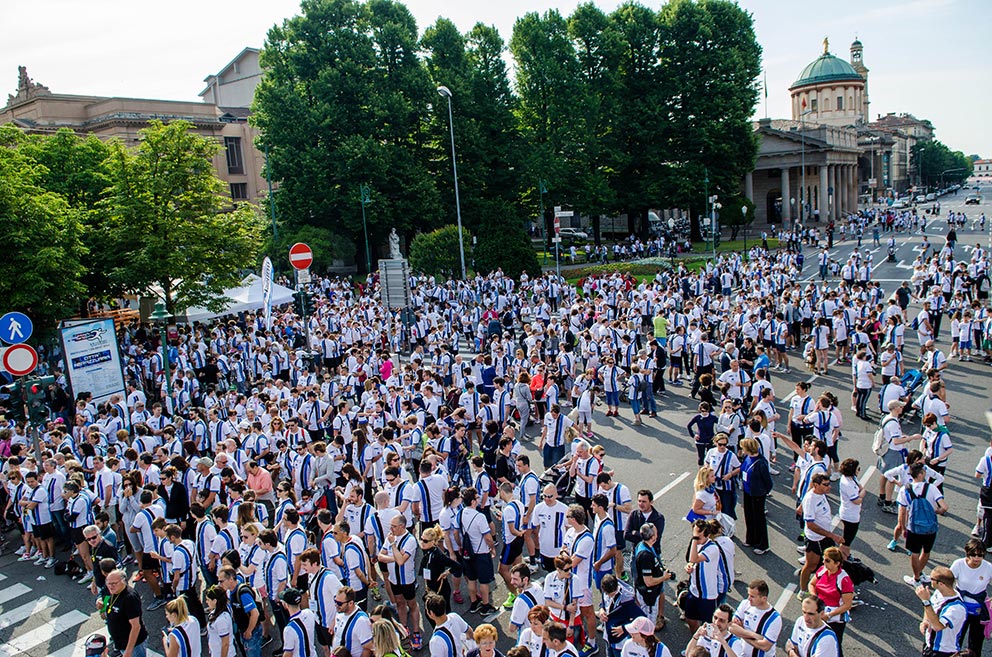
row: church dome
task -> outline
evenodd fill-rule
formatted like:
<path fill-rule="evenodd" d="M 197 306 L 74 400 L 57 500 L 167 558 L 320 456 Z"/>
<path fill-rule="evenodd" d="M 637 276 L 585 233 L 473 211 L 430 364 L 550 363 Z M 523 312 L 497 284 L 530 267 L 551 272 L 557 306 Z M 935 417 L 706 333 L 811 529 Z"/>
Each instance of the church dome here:
<path fill-rule="evenodd" d="M 826 52 L 806 66 L 800 74 L 797 80 L 791 85 L 790 90 L 805 86 L 819 84 L 828 82 L 853 81 L 863 82 L 864 80 L 849 63 L 829 53 Z"/>

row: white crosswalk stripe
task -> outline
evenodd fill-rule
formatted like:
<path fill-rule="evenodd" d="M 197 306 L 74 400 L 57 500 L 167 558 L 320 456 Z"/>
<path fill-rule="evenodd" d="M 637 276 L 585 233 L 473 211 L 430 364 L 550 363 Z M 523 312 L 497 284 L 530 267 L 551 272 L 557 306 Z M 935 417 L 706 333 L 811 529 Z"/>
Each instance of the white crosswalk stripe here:
<path fill-rule="evenodd" d="M 30 586 L 21 583 L 7 584 L 8 576 L 0 573 L 0 620 L 0 632 L 11 631 L 12 635 L 0 641 L 0 657 L 25 657 L 28 653 L 43 654 L 47 657 L 85 657 L 85 641 L 89 633 L 57 650 L 48 649 L 49 644 L 54 641 L 61 642 L 77 633 L 77 628 L 97 616 L 77 609 L 69 609 L 57 599 L 46 595 L 37 596 Z M 159 651 L 147 650 L 147 657 L 163 657 Z M 105 627 L 95 631 L 106 635 Z"/>

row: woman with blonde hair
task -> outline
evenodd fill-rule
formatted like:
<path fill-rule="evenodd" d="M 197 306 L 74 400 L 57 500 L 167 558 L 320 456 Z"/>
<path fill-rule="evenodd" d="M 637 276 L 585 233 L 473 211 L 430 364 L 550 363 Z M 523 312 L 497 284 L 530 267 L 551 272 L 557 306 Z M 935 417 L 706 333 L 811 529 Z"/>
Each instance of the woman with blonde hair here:
<path fill-rule="evenodd" d="M 400 657 L 405 654 L 400 645 L 400 639 L 392 622 L 385 620 L 378 620 L 372 624 L 372 652 L 375 657 Z"/>
<path fill-rule="evenodd" d="M 715 517 L 720 512 L 720 502 L 716 493 L 715 484 L 716 478 L 714 470 L 708 466 L 702 466 L 697 473 L 694 482 L 694 498 L 692 506 L 686 518 L 689 522 L 693 522 L 698 519 L 708 520 Z"/>
<path fill-rule="evenodd" d="M 769 464 L 762 452 L 761 446 L 756 438 L 750 437 L 741 441 L 740 446 L 744 458 L 741 467 L 744 519 L 746 526 L 745 547 L 751 547 L 758 556 L 767 552 L 769 548 L 768 530 L 766 516 L 766 499 L 773 486 Z"/>
<path fill-rule="evenodd" d="M 170 628 L 163 631 L 163 645 L 166 657 L 201 657 L 201 647 L 200 626 L 196 618 L 189 615 L 188 609 L 184 598 L 180 596 L 168 602 L 165 606 L 165 616 Z"/>

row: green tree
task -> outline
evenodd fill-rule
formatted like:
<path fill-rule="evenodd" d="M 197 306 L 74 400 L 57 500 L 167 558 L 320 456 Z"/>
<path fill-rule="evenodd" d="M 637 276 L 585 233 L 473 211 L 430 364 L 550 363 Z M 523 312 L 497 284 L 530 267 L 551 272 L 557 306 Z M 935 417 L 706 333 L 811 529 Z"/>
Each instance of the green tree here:
<path fill-rule="evenodd" d="M 664 69 L 669 101 L 661 118 L 667 126 L 667 172 L 664 192 L 674 206 L 691 208 L 693 239 L 699 238 L 698 216 L 705 213 L 706 186 L 703 179 L 709 178 L 708 193 L 728 197 L 737 192 L 744 174 L 752 169 L 758 152 L 750 120 L 756 101 L 761 52 L 755 36 L 752 17 L 735 3 L 725 0 L 672 0 L 661 9 L 660 60 Z"/>
<path fill-rule="evenodd" d="M 79 213 L 59 194 L 43 187 L 50 171 L 20 150 L 28 139 L 19 129 L 4 125 L 0 129 L 0 250 L 9 255 L 0 264 L 0 294 L 6 307 L 26 312 L 43 328 L 52 328 L 60 319 L 72 314 L 85 290 L 79 280 L 85 269 L 82 262 L 86 252 L 81 240 L 83 228 Z"/>
<path fill-rule="evenodd" d="M 116 265 L 110 272 L 111 279 L 126 290 L 151 296 L 160 294 L 172 314 L 192 306 L 204 306 L 214 310 L 223 309 L 223 291 L 240 283 L 245 269 L 255 266 L 261 243 L 262 223 L 256 208 L 243 203 L 232 209 L 223 193 L 223 184 L 213 173 L 212 159 L 220 149 L 219 143 L 192 133 L 190 122 L 178 121 L 167 124 L 156 121 L 140 132 L 141 142 L 135 150 L 129 150 L 119 141 L 112 142 L 108 165 L 112 187 L 102 206 L 107 227 L 107 237 L 117 256 Z"/>
<path fill-rule="evenodd" d="M 81 279 L 89 295 L 100 297 L 111 297 L 119 295 L 124 291 L 110 279 L 109 271 L 117 262 L 117 256 L 106 237 L 106 226 L 98 206 L 106 196 L 111 183 L 107 163 L 110 152 L 109 145 L 95 136 L 81 137 L 67 129 L 60 129 L 53 135 L 32 135 L 23 141 L 20 150 L 44 168 L 38 182 L 43 188 L 59 195 L 77 212 L 83 225 L 82 240 L 87 252 L 85 271 Z"/>
<path fill-rule="evenodd" d="M 557 10 L 549 10 L 542 16 L 533 12 L 516 19 L 510 43 L 510 50 L 516 65 L 516 89 L 519 99 L 515 111 L 523 143 L 521 167 L 524 180 L 529 181 L 522 199 L 526 208 L 539 208 L 539 181 L 546 181 L 545 214 L 541 219 L 547 236 L 552 234 L 553 206 L 574 203 L 572 191 L 576 189 L 576 166 L 574 156 L 579 137 L 574 103 L 579 89 L 579 64 L 566 21 Z"/>
<path fill-rule="evenodd" d="M 441 226 L 441 204 L 435 180 L 429 174 L 428 110 L 436 95 L 418 54 L 417 25 L 405 5 L 389 0 L 371 0 L 365 4 L 350 0 L 303 0 L 300 14 L 270 29 L 261 57 L 265 74 L 256 91 L 252 121 L 261 129 L 260 143 L 269 148 L 269 166 L 281 189 L 276 199 L 278 213 L 288 230 L 305 225 L 322 227 L 355 243 L 363 243 L 361 209 L 358 199 L 360 185 L 369 184 L 375 192 L 375 208 L 367 216 L 370 243 L 381 244 L 394 226 L 400 234 Z M 357 259 L 364 269 L 364 258 Z"/>
<path fill-rule="evenodd" d="M 443 276 L 451 278 L 459 277 L 461 269 L 459 243 L 459 233 L 457 225 L 448 225 L 433 231 L 419 234 L 412 240 L 409 250 L 409 258 L 410 264 L 414 271 L 436 276 Z M 466 263 L 470 262 L 472 257 L 472 238 L 470 233 L 463 228 L 463 235 Z"/>
<path fill-rule="evenodd" d="M 960 151 L 953 151 L 943 143 L 935 139 L 918 140 L 911 149 L 911 159 L 919 180 L 925 187 L 930 188 L 951 183 L 962 183 L 973 173 L 973 161 Z"/>

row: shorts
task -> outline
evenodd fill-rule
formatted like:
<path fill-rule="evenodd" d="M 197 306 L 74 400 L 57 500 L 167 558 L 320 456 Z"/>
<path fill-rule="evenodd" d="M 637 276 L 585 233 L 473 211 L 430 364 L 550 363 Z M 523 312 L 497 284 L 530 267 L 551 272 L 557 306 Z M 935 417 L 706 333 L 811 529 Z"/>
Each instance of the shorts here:
<path fill-rule="evenodd" d="M 830 538 L 824 537 L 824 538 L 816 541 L 808 539 L 805 542 L 805 552 L 808 554 L 812 553 L 822 557 L 823 551 L 830 547 L 834 547 L 835 545 L 834 541 Z"/>
<path fill-rule="evenodd" d="M 579 411 L 578 416 L 577 422 L 580 424 L 592 424 L 592 411 Z"/>
<path fill-rule="evenodd" d="M 490 524 L 492 523 L 492 517 L 491 506 L 488 506 L 478 509 Z"/>
<path fill-rule="evenodd" d="M 329 647 L 332 645 L 333 640 L 333 636 L 329 630 L 317 622 L 315 625 L 315 632 L 318 645 Z"/>
<path fill-rule="evenodd" d="M 619 397 L 619 391 L 615 391 L 611 392 L 609 391 L 605 391 L 606 402 L 608 406 L 619 406 L 620 402 Z"/>
<path fill-rule="evenodd" d="M 786 349 L 786 344 L 782 343 L 775 343 L 774 345 L 774 349 L 779 352 L 782 353 L 786 352 L 787 348 Z"/>
<path fill-rule="evenodd" d="M 589 607 L 593 606 L 593 600 L 591 588 L 586 588 L 583 592 L 573 591 L 573 600 L 576 601 L 578 607 Z"/>
<path fill-rule="evenodd" d="M 516 537 L 514 540 L 504 546 L 500 556 L 500 564 L 508 566 L 514 564 L 521 555 L 524 547 L 524 537 Z"/>
<path fill-rule="evenodd" d="M 618 551 L 623 551 L 626 546 L 626 542 L 623 530 L 615 530 L 615 541 L 616 547 Z"/>
<path fill-rule="evenodd" d="M 686 619 L 701 622 L 710 622 L 717 607 L 717 599 L 703 599 L 697 598 L 690 593 L 687 597 L 684 611 Z"/>
<path fill-rule="evenodd" d="M 884 455 L 879 457 L 876 466 L 880 473 L 884 473 L 903 464 L 905 460 L 900 450 L 889 449 Z"/>
<path fill-rule="evenodd" d="M 71 528 L 71 538 L 73 545 L 78 545 L 86 542 L 84 535 L 84 528 Z"/>
<path fill-rule="evenodd" d="M 147 552 L 142 552 L 141 559 L 141 569 L 145 571 L 157 571 L 160 567 L 159 562 L 151 556 L 151 554 Z"/>
<path fill-rule="evenodd" d="M 841 347 L 842 348 L 847 347 L 848 342 L 847 338 L 842 340 L 836 340 L 835 343 L 837 347 Z"/>
<path fill-rule="evenodd" d="M 494 570 L 492 560 L 488 554 L 482 555 L 475 555 L 465 560 L 464 565 L 465 575 L 468 580 L 482 584 L 488 584 L 494 581 Z"/>
<path fill-rule="evenodd" d="M 36 539 L 41 540 L 46 540 L 54 538 L 54 525 L 51 522 L 42 524 L 34 525 L 33 524 L 31 532 Z"/>
<path fill-rule="evenodd" d="M 906 549 L 913 554 L 930 553 L 935 543 L 936 533 L 928 534 L 916 534 L 907 530 L 905 533 L 906 545 Z"/>
<path fill-rule="evenodd" d="M 542 569 L 549 573 L 556 571 L 555 562 L 555 557 L 549 557 L 542 555 L 540 556 L 541 561 Z"/>
<path fill-rule="evenodd" d="M 842 521 L 843 525 L 843 533 L 844 545 L 849 546 L 852 544 L 858 533 L 860 522 Z"/>
<path fill-rule="evenodd" d="M 391 589 L 395 597 L 401 597 L 405 600 L 410 601 L 416 599 L 416 583 L 406 584 L 401 585 L 397 584 L 391 584 Z"/>

